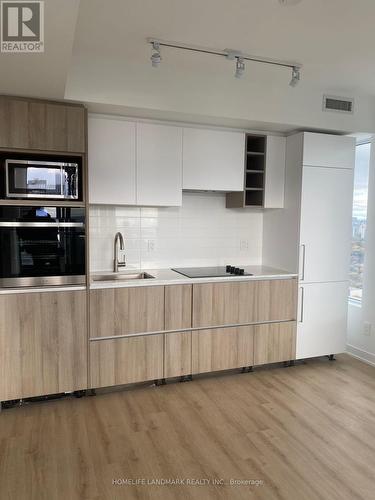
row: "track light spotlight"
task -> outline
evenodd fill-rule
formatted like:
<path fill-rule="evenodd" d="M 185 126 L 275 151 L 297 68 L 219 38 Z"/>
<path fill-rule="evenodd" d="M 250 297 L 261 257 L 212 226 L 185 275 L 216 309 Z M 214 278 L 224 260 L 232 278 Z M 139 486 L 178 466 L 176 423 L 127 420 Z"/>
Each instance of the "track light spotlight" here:
<path fill-rule="evenodd" d="M 153 52 L 151 57 L 152 67 L 157 68 L 159 67 L 161 61 L 160 46 L 159 42 L 155 41 L 152 44 Z"/>
<path fill-rule="evenodd" d="M 291 87 L 295 87 L 299 82 L 301 77 L 300 73 L 300 69 L 297 67 L 293 67 L 292 70 L 292 76 L 291 80 L 289 84 Z"/>
<path fill-rule="evenodd" d="M 245 72 L 245 66 L 244 59 L 241 57 L 237 57 L 236 64 L 235 78 L 242 78 Z"/>

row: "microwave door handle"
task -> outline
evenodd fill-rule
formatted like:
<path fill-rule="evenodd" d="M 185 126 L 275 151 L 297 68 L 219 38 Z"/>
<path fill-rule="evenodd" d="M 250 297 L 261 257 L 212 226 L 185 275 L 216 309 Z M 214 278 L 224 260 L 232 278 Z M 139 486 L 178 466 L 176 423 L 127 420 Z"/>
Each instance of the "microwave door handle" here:
<path fill-rule="evenodd" d="M 73 174 L 72 172 L 70 183 L 70 192 L 69 194 L 73 197 L 75 197 L 76 192 L 77 188 L 77 171 L 75 170 Z"/>
<path fill-rule="evenodd" d="M 83 222 L 56 222 L 22 221 L 0 221 L 0 228 L 4 227 L 13 228 L 51 228 L 55 227 L 62 228 L 73 228 L 71 227 L 83 228 L 86 224 Z"/>
<path fill-rule="evenodd" d="M 60 194 L 61 194 L 63 198 L 65 194 L 64 190 L 65 184 L 65 179 L 62 178 L 65 177 L 65 170 L 63 166 L 64 165 L 60 165 L 60 182 L 61 180 Z"/>
<path fill-rule="evenodd" d="M 6 197 L 8 197 L 10 196 L 9 189 L 9 171 L 8 161 L 5 161 L 5 166 L 4 164 L 5 172 L 5 191 Z"/>

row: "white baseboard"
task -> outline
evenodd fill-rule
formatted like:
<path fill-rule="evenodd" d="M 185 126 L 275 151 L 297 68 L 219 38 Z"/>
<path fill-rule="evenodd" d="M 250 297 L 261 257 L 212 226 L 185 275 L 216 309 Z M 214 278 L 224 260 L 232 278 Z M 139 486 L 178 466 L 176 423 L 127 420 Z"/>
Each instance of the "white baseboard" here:
<path fill-rule="evenodd" d="M 347 344 L 346 349 L 347 347 L 346 353 L 364 362 L 373 366 L 375 366 L 375 354 L 367 352 L 367 351 L 357 348 L 349 344 Z"/>

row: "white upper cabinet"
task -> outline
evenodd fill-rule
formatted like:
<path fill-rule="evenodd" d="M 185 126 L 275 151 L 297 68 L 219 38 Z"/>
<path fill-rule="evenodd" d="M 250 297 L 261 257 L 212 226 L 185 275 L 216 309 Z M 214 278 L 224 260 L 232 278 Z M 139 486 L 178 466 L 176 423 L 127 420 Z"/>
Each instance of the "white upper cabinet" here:
<path fill-rule="evenodd" d="M 264 198 L 264 208 L 284 208 L 284 203 L 285 170 L 286 152 L 286 138 L 277 136 L 267 136 L 266 151 Z"/>
<path fill-rule="evenodd" d="M 93 204 L 136 204 L 136 161 L 135 157 L 136 147 L 136 124 L 125 120 L 102 117 L 90 116 L 88 120 L 88 167 L 89 189 L 89 202 Z"/>
<path fill-rule="evenodd" d="M 93 204 L 135 205 L 178 206 L 182 204 L 182 128 L 155 124 L 139 123 L 113 118 L 94 116 L 90 116 L 88 122 L 88 156 L 89 202 Z"/>
<path fill-rule="evenodd" d="M 355 161 L 355 139 L 352 137 L 313 133 L 304 133 L 303 165 L 326 167 L 353 169 Z"/>
<path fill-rule="evenodd" d="M 137 205 L 164 206 L 182 206 L 182 128 L 173 126 L 145 123 L 137 123 Z"/>
<path fill-rule="evenodd" d="M 235 132 L 194 128 L 186 128 L 183 129 L 183 190 L 235 191 L 243 191 L 244 187 L 244 165 L 245 143 L 245 134 L 240 132 Z"/>
<path fill-rule="evenodd" d="M 353 186 L 353 171 L 348 169 L 303 166 L 302 185 L 300 235 L 301 250 L 300 255 L 300 280 L 306 282 L 344 281 L 348 279 L 351 242 L 351 221 Z"/>

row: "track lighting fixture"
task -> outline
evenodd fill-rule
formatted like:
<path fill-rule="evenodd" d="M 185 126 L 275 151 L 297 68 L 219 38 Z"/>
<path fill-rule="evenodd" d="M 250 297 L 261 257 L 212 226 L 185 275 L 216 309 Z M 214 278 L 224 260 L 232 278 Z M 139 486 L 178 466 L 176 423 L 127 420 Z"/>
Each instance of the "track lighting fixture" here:
<path fill-rule="evenodd" d="M 289 84 L 291 87 L 295 87 L 299 82 L 301 77 L 300 76 L 300 69 L 297 67 L 293 67 L 292 70 L 292 76 L 291 80 Z"/>
<path fill-rule="evenodd" d="M 238 57 L 236 61 L 236 65 L 235 76 L 237 78 L 242 78 L 245 72 L 245 65 L 244 61 L 242 57 Z"/>
<path fill-rule="evenodd" d="M 153 52 L 151 57 L 152 67 L 157 68 L 159 67 L 161 61 L 160 46 L 159 42 L 157 41 L 153 41 L 152 44 Z"/>
<path fill-rule="evenodd" d="M 151 58 L 152 66 L 156 68 L 160 65 L 161 59 L 160 48 L 161 46 L 175 49 L 184 50 L 218 56 L 222 56 L 231 61 L 236 60 L 236 65 L 234 77 L 239 78 L 243 77 L 245 70 L 245 61 L 250 61 L 255 63 L 259 63 L 286 68 L 290 68 L 292 71 L 292 77 L 290 84 L 293 88 L 297 85 L 301 78 L 300 72 L 302 65 L 296 62 L 291 62 L 245 54 L 240 51 L 232 49 L 214 49 L 176 42 L 168 41 L 152 38 L 148 38 L 147 42 L 151 44 L 153 51 Z M 296 0 L 288 0 L 288 2 L 294 1 Z"/>

